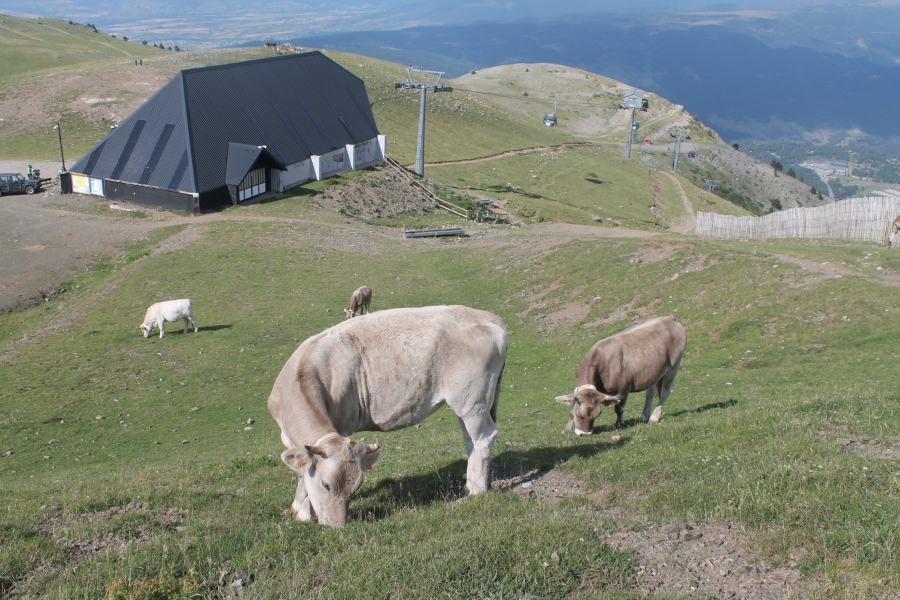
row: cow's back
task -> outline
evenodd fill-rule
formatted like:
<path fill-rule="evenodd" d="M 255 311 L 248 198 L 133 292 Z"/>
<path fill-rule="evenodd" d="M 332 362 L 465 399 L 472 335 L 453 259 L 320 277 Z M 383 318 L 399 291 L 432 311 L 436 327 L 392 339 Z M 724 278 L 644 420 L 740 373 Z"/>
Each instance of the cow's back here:
<path fill-rule="evenodd" d="M 686 333 L 683 327 L 671 316 L 657 318 L 634 326 L 624 331 L 597 342 L 583 359 L 578 369 L 596 370 L 600 377 L 604 393 L 616 394 L 622 391 L 621 387 L 629 387 L 631 392 L 645 389 L 657 381 L 663 372 L 678 365 L 686 345 Z"/>
<path fill-rule="evenodd" d="M 325 416 L 343 436 L 362 429 L 393 430 L 420 422 L 444 402 L 449 402 L 466 389 L 496 382 L 505 361 L 507 342 L 506 330 L 501 320 L 491 313 L 461 306 L 436 306 L 387 310 L 345 321 L 305 341 L 289 360 L 276 381 L 269 403 L 270 410 L 283 429 L 286 422 L 298 419 L 318 422 Z"/>

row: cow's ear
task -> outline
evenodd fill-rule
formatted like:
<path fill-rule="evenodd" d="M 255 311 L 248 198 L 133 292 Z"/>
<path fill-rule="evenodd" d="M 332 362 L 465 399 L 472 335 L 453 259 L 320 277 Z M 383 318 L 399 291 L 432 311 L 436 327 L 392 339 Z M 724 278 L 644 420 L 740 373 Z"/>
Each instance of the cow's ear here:
<path fill-rule="evenodd" d="M 600 402 L 606 406 L 612 406 L 620 404 L 620 400 L 618 397 L 601 394 L 601 398 Z"/>
<path fill-rule="evenodd" d="M 370 470 L 380 457 L 380 453 L 381 443 L 376 440 L 375 444 L 363 444 L 358 442 L 354 442 L 354 452 L 360 456 L 360 462 L 363 470 Z"/>
<path fill-rule="evenodd" d="M 555 399 L 556 402 L 563 404 L 569 405 L 573 404 L 575 398 L 575 394 L 566 394 L 568 395 L 557 396 Z"/>
<path fill-rule="evenodd" d="M 317 458 L 316 454 L 312 454 L 305 448 L 292 448 L 283 452 L 281 456 L 282 460 L 289 468 L 297 473 L 302 475 L 308 467 L 314 465 Z"/>

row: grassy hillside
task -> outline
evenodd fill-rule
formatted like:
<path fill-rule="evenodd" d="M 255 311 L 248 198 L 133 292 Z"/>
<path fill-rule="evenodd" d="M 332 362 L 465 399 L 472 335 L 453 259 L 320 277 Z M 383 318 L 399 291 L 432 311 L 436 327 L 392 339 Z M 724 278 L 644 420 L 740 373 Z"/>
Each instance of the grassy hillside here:
<path fill-rule="evenodd" d="M 428 96 L 426 162 L 444 164 L 522 149 L 555 147 L 572 142 L 599 145 L 593 149 L 553 151 L 560 169 L 545 170 L 538 193 L 546 199 L 528 197 L 515 189 L 528 190 L 535 183 L 530 173 L 522 180 L 519 165 L 525 159 L 512 157 L 491 163 L 490 170 L 504 163 L 499 180 L 484 176 L 485 166 L 448 165 L 430 170 L 428 175 L 449 188 L 462 188 L 477 197 L 513 200 L 514 208 L 524 218 L 551 218 L 600 225 L 591 219 L 594 204 L 616 221 L 647 229 L 667 224 L 656 218 L 650 207 L 660 214 L 666 210 L 649 186 L 650 176 L 644 166 L 623 164 L 620 145 L 627 130 L 627 113 L 615 107 L 624 86 L 602 77 L 553 65 L 513 65 L 487 70 L 452 81 L 457 91 Z M 269 56 L 263 49 L 218 50 L 174 53 L 102 36 L 107 49 L 140 50 L 145 64 L 136 67 L 130 56 L 108 58 L 91 47 L 100 35 L 83 26 L 52 20 L 52 27 L 18 19 L 19 26 L 34 38 L 43 32 L 51 48 L 58 35 L 84 52 L 71 54 L 82 62 L 61 67 L 50 54 L 31 57 L 27 69 L 0 80 L 0 157 L 32 161 L 58 158 L 59 150 L 54 126 L 58 120 L 63 127 L 63 144 L 68 164 L 72 164 L 180 69 Z M 390 154 L 405 164 L 414 161 L 418 116 L 418 93 L 395 90 L 393 83 L 407 79 L 406 70 L 398 65 L 355 55 L 331 52 L 327 54 L 365 80 L 380 130 L 388 135 Z M 641 136 L 666 136 L 670 125 L 688 127 L 698 139 L 714 142 L 716 136 L 674 105 L 652 96 L 649 111 L 638 116 L 645 123 Z M 628 203 L 644 205 L 641 211 L 617 213 L 626 186 L 638 185 Z M 558 101 L 559 127 L 549 128 L 542 124 L 543 113 L 552 109 L 544 100 Z M 573 195 L 584 200 L 577 212 L 563 208 Z M 585 179 L 610 182 L 612 177 L 618 180 L 609 185 L 586 183 Z M 16 69 L 4 54 L 0 61 L 8 69 Z M 570 84 L 560 92 L 559 80 Z M 618 192 L 605 193 L 618 185 Z M 72 34 L 59 33 L 72 28 Z"/>
<path fill-rule="evenodd" d="M 108 59 L 130 59 L 134 57 L 151 57 L 166 52 L 152 47 L 142 46 L 139 42 L 127 42 L 95 30 L 85 25 L 58 19 L 28 19 L 0 14 L 0 53 L 4 57 L 0 62 L 0 81 L 7 84 L 13 77 L 50 68 L 66 67 Z"/>
<path fill-rule="evenodd" d="M 68 164 L 72 164 L 106 135 L 111 127 L 126 117 L 181 69 L 270 56 L 260 49 L 220 50 L 188 53 L 164 50 L 132 40 L 127 42 L 93 30 L 87 26 L 56 19 L 24 19 L 0 14 L 0 133 L 0 159 L 19 159 L 26 162 L 59 158 L 59 141 L 53 127 L 59 121 L 63 129 L 63 145 Z M 143 65 L 135 66 L 134 58 L 141 58 Z"/>
<path fill-rule="evenodd" d="M 881 277 L 900 268 L 898 259 L 869 245 L 828 242 L 723 243 L 672 237 L 637 239 L 552 234 L 538 226 L 459 243 L 405 241 L 319 214 L 308 195 L 239 209 L 224 221 L 200 220 L 192 229 L 163 229 L 72 283 L 59 299 L 0 317 L 0 425 L 5 433 L 0 468 L 0 585 L 29 596 L 103 598 L 207 596 L 221 594 L 242 569 L 252 597 L 512 597 L 633 598 L 641 557 L 609 546 L 606 535 L 652 524 L 733 522 L 771 566 L 798 563 L 817 598 L 860 598 L 897 589 L 898 477 L 893 459 L 900 426 L 895 380 L 900 303 Z M 505 320 L 511 336 L 494 458 L 499 474 L 549 468 L 580 480 L 582 492 L 556 503 L 501 490 L 457 504 L 464 468 L 464 447 L 455 417 L 443 409 L 418 428 L 380 435 L 382 456 L 351 505 L 351 525 L 339 531 L 290 522 L 285 515 L 293 494 L 293 478 L 278 460 L 282 443 L 264 404 L 275 377 L 299 341 L 337 322 L 351 289 L 363 282 L 374 288 L 373 309 L 455 302 L 494 311 Z M 583 438 L 560 434 L 568 413 L 552 397 L 572 388 L 577 360 L 595 341 L 640 319 L 674 313 L 688 331 L 688 353 L 660 425 L 636 425 L 642 394 L 634 395 L 626 412 L 628 428 Z M 185 336 L 174 326 L 163 340 L 142 338 L 136 326 L 148 302 L 169 297 L 192 297 L 201 329 Z M 790 265 L 787 257 L 846 265 L 847 275 L 834 279 Z M 844 451 L 848 435 L 870 441 L 869 452 Z M 611 425 L 614 415 L 604 413 L 597 425 Z"/>

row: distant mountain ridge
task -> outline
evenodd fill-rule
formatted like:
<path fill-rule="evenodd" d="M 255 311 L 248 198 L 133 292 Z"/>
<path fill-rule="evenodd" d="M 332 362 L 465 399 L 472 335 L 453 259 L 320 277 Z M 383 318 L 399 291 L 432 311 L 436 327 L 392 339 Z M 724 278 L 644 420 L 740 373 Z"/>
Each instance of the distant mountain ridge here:
<path fill-rule="evenodd" d="M 697 25 L 636 25 L 633 18 L 579 18 L 443 27 L 418 27 L 400 31 L 343 33 L 292 40 L 299 45 L 339 49 L 402 63 L 443 70 L 454 75 L 492 65 L 525 62 L 549 62 L 565 64 L 610 77 L 658 94 L 683 105 L 726 138 L 786 139 L 819 143 L 839 143 L 850 137 L 882 145 L 900 140 L 900 116 L 879 106 L 900 93 L 900 66 L 888 63 L 881 54 L 876 61 L 853 52 L 851 56 L 799 46 L 773 47 L 724 23 Z"/>

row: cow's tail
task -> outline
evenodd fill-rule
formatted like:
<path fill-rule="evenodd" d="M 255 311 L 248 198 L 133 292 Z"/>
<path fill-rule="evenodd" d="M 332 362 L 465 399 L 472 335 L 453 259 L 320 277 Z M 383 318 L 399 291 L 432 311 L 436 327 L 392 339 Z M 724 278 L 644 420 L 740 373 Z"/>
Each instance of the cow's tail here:
<path fill-rule="evenodd" d="M 656 393 L 657 397 L 661 399 L 662 397 L 661 392 L 662 394 L 663 381 L 666 377 L 662 377 L 657 381 L 656 386 Z"/>
<path fill-rule="evenodd" d="M 499 400 L 500 393 L 502 388 L 502 379 L 505 367 L 505 359 L 503 365 L 501 368 L 500 373 L 497 380 L 494 392 L 494 396 L 492 404 L 490 410 L 490 415 L 494 423 L 497 424 L 497 411 Z"/>

